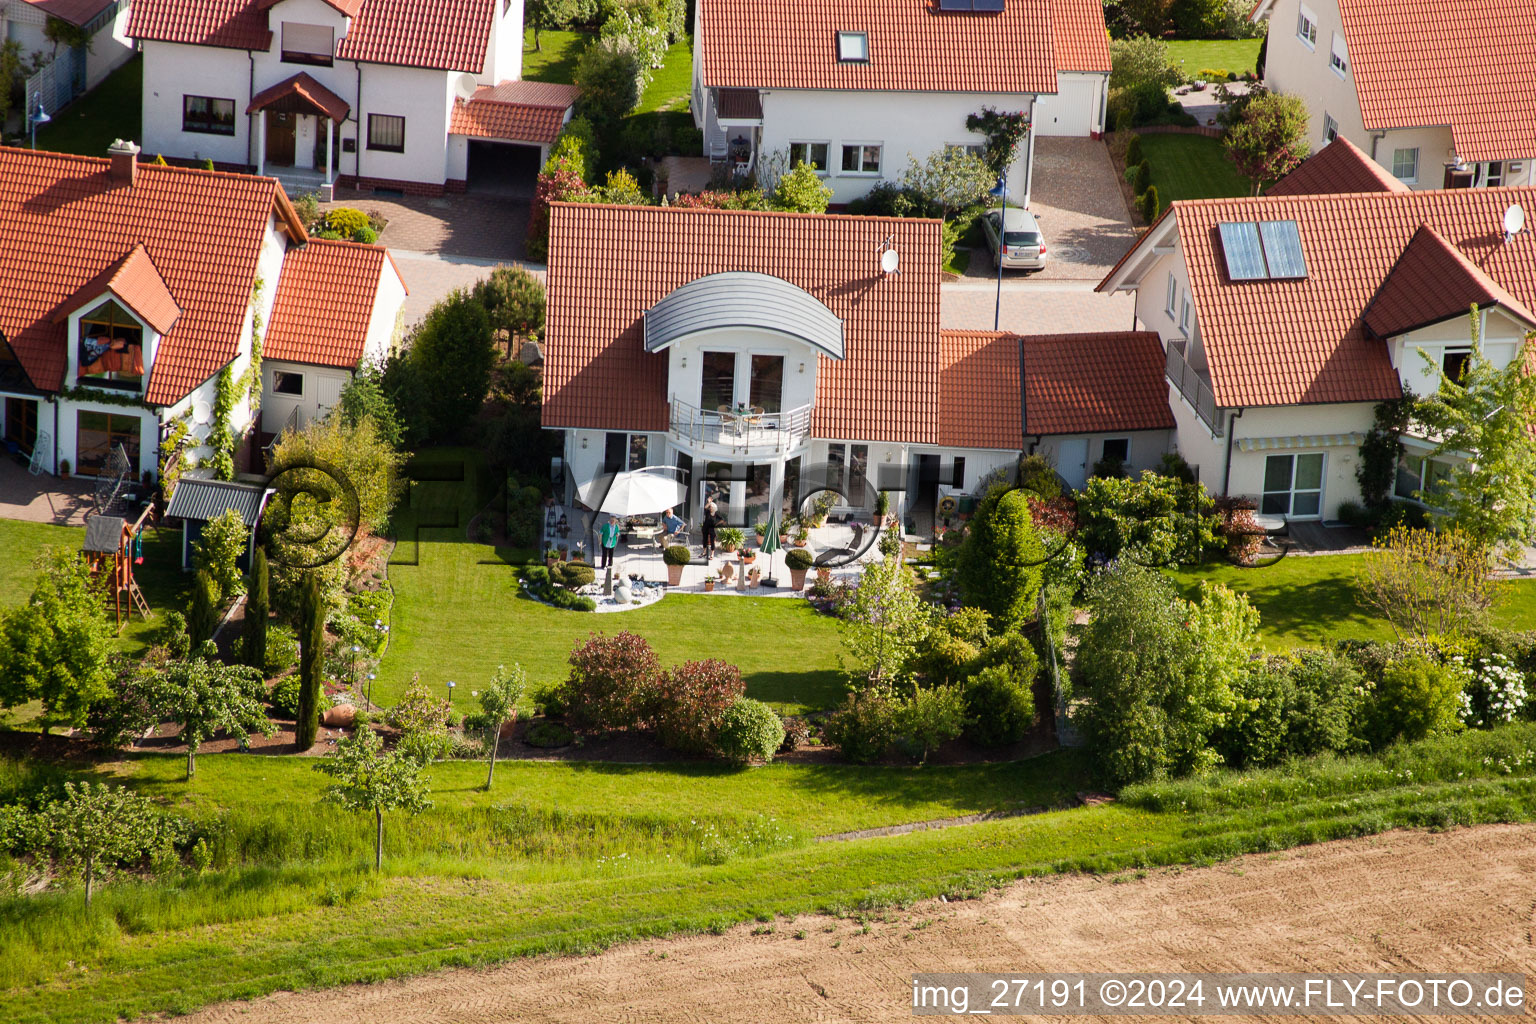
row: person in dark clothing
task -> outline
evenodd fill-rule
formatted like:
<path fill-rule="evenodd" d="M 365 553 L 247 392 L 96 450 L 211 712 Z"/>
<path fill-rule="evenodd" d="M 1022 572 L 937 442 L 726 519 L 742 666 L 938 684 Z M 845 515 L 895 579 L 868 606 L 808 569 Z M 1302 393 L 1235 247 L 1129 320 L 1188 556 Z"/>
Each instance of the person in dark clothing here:
<path fill-rule="evenodd" d="M 702 542 L 704 550 L 704 556 L 706 560 L 713 556 L 716 540 L 716 532 L 720 522 L 715 503 L 712 501 L 706 504 L 701 522 Z"/>

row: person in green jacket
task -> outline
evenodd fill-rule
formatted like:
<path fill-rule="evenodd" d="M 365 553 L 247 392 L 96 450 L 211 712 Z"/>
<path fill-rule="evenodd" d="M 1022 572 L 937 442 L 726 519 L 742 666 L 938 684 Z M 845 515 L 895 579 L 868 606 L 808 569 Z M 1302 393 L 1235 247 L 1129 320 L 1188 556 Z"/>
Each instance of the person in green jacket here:
<path fill-rule="evenodd" d="M 619 541 L 621 530 L 620 524 L 617 517 L 610 516 L 604 524 L 600 527 L 599 534 L 601 557 L 599 568 L 606 568 L 612 566 L 614 553 Z"/>

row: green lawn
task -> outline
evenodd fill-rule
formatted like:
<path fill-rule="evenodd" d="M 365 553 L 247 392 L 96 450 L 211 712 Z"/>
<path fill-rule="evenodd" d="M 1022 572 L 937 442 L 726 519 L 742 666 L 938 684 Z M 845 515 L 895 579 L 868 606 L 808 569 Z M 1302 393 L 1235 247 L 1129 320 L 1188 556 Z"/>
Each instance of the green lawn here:
<path fill-rule="evenodd" d="M 522 70 L 524 80 L 574 84 L 576 62 L 582 50 L 594 34 L 589 32 L 565 31 L 544 31 L 539 33 L 539 50 L 534 48 L 534 33 L 529 29 L 525 34 Z"/>
<path fill-rule="evenodd" d="M 689 110 L 692 79 L 692 59 L 691 40 L 685 36 L 669 48 L 662 68 L 656 70 L 641 99 L 637 112 L 642 113 L 661 110 Z"/>
<path fill-rule="evenodd" d="M 105 79 L 91 92 L 60 112 L 52 112 L 53 122 L 38 128 L 37 147 L 43 150 L 105 157 L 108 148 L 117 139 L 141 140 L 143 59 L 136 56 Z"/>
<path fill-rule="evenodd" d="M 1238 40 L 1171 40 L 1166 43 L 1170 61 L 1176 67 L 1182 65 L 1187 74 L 1193 79 L 1201 69 L 1224 69 L 1235 75 L 1256 70 L 1256 61 L 1261 42 L 1260 38 Z"/>
<path fill-rule="evenodd" d="M 480 765 L 446 764 L 429 769 L 437 807 L 419 817 L 387 819 L 385 874 L 370 874 L 372 821 L 317 800 L 320 778 L 306 761 L 229 754 L 202 757 L 196 783 L 177 783 L 182 764 L 174 756 L 142 756 L 96 769 L 180 804 L 206 830 L 214 857 L 211 870 L 104 884 L 87 916 L 75 885 L 39 895 L 0 895 L 0 1018 L 12 1024 L 101 1024 L 266 993 L 379 980 L 448 966 L 477 966 L 526 955 L 592 953 L 614 943 L 824 911 L 855 918 L 808 941 L 832 943 L 856 934 L 861 925 L 905 927 L 885 911 L 927 897 L 969 898 L 1020 877 L 1078 870 L 1102 872 L 1212 860 L 1390 829 L 1536 819 L 1536 768 L 1524 754 L 1536 740 L 1536 725 L 1525 723 L 1391 750 L 1377 758 L 1323 759 L 1280 770 L 1138 787 L 1117 804 L 1057 811 L 962 827 L 835 843 L 809 841 L 825 829 L 1051 799 L 1080 781 L 1084 758 L 1063 753 L 1012 766 L 929 769 L 782 766 L 745 770 L 506 765 L 493 794 L 477 792 Z M 0 793 L 10 800 L 46 768 L 0 760 Z"/>
<path fill-rule="evenodd" d="M 395 700 L 415 675 L 446 694 L 448 680 L 457 682 L 455 704 L 462 712 L 474 705 L 470 692 L 501 664 L 521 663 L 536 683 L 564 677 L 569 650 L 594 631 L 630 630 L 648 638 L 665 665 L 688 659 L 721 658 L 741 667 L 749 694 L 789 712 L 835 704 L 841 697 L 839 624 L 796 599 L 672 595 L 645 609 L 606 615 L 559 610 L 521 597 L 510 553 L 467 541 L 463 525 L 496 489 L 481 471 L 477 454 L 469 450 L 439 450 L 422 455 L 420 464 L 464 465 L 466 480 L 457 482 L 420 482 L 414 485 L 409 504 L 394 517 L 400 540 L 388 571 L 395 595 L 391 621 L 391 642 L 379 668 L 374 698 L 387 706 Z M 419 529 L 421 522 L 460 524 Z"/>
<path fill-rule="evenodd" d="M 1247 595 L 1261 614 L 1261 636 L 1267 647 L 1277 652 L 1300 646 L 1317 646 L 1345 639 L 1390 640 L 1394 635 L 1390 624 L 1357 601 L 1354 581 L 1360 569 L 1361 555 L 1287 557 L 1269 568 L 1244 570 L 1223 562 L 1175 571 L 1172 577 L 1189 596 L 1201 580 L 1221 583 Z M 1519 629 L 1536 629 L 1536 582 L 1522 581 L 1505 584 L 1493 609 L 1492 620 L 1497 625 Z"/>
<path fill-rule="evenodd" d="M 1234 166 L 1227 158 L 1220 140 L 1198 135 L 1182 134 L 1141 133 L 1143 157 L 1150 162 L 1152 184 L 1157 187 L 1160 204 L 1164 207 L 1176 200 L 1245 196 L 1252 191 L 1247 180 L 1238 175 Z"/>

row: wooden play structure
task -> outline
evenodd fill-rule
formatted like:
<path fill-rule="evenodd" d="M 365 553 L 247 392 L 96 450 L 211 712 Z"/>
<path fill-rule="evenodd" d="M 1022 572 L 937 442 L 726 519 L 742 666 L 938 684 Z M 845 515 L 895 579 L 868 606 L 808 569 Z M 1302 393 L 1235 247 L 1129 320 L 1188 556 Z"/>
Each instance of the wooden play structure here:
<path fill-rule="evenodd" d="M 105 570 L 110 566 L 117 628 L 119 634 L 136 608 L 143 619 L 148 620 L 150 609 L 134 576 L 133 567 L 136 561 L 142 561 L 141 531 L 152 509 L 147 504 L 133 523 L 119 516 L 95 515 L 86 520 L 86 536 L 83 550 L 93 573 Z"/>

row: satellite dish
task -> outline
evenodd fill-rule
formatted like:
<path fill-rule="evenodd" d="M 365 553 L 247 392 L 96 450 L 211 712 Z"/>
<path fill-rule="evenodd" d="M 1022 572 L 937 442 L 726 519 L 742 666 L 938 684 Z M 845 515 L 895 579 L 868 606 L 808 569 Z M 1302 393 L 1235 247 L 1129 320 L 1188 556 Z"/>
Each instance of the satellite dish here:
<path fill-rule="evenodd" d="M 193 414 L 194 422 L 199 425 L 207 425 L 211 423 L 212 417 L 212 407 L 205 399 L 196 399 L 193 404 Z"/>
<path fill-rule="evenodd" d="M 893 274 L 897 273 L 900 261 L 898 252 L 895 249 L 891 248 L 882 252 L 880 259 L 880 267 L 883 273 L 888 274 Z"/>
<path fill-rule="evenodd" d="M 1512 204 L 1505 212 L 1503 219 L 1503 225 L 1507 241 L 1522 231 L 1525 225 L 1526 217 L 1525 212 L 1519 204 Z"/>
<path fill-rule="evenodd" d="M 478 87 L 478 83 L 474 75 L 466 72 L 459 75 L 455 82 L 455 93 L 458 98 L 466 102 L 470 100 Z"/>

